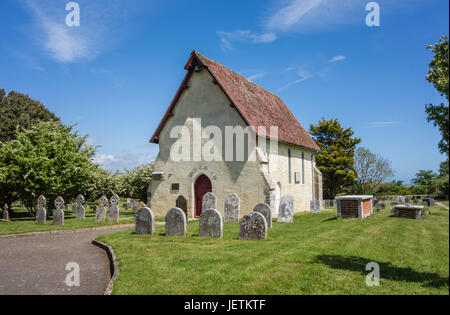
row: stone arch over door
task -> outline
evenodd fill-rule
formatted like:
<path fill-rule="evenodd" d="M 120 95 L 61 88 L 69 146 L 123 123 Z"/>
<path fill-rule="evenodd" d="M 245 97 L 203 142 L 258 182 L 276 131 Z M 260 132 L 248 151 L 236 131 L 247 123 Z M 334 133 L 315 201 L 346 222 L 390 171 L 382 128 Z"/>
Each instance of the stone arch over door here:
<path fill-rule="evenodd" d="M 177 198 L 176 203 L 176 207 L 182 209 L 186 216 L 186 218 L 188 218 L 187 205 L 187 201 L 185 197 L 181 195 Z"/>

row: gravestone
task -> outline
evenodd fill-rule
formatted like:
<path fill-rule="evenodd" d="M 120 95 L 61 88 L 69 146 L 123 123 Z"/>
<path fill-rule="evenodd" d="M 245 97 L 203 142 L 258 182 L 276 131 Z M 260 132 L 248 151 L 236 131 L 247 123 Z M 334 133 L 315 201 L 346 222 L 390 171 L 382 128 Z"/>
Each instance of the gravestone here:
<path fill-rule="evenodd" d="M 224 216 L 224 221 L 227 222 L 239 223 L 240 209 L 240 199 L 237 194 L 231 194 L 226 197 L 225 201 Z"/>
<path fill-rule="evenodd" d="M 141 209 L 137 211 L 136 216 L 135 230 L 135 234 L 140 235 L 152 235 L 154 232 L 155 226 L 154 228 L 155 222 L 154 214 L 150 208 L 146 207 L 142 207 Z"/>
<path fill-rule="evenodd" d="M 434 206 L 434 199 L 432 198 L 423 198 L 422 200 L 422 204 L 429 206 Z"/>
<path fill-rule="evenodd" d="M 418 204 L 419 203 L 419 199 L 414 199 L 413 202 L 414 204 Z"/>
<path fill-rule="evenodd" d="M 63 209 L 64 205 L 64 199 L 60 196 L 58 196 L 55 200 L 54 204 L 56 209 L 53 212 L 53 225 L 58 226 L 63 226 L 64 224 L 64 213 Z"/>
<path fill-rule="evenodd" d="M 267 238 L 267 231 L 268 229 L 266 220 L 262 214 L 258 212 L 250 212 L 243 217 L 241 222 L 240 229 L 239 240 L 263 240 Z"/>
<path fill-rule="evenodd" d="M 382 211 L 380 210 L 385 209 L 385 204 L 383 203 L 378 203 L 377 205 L 376 203 L 376 207 L 375 205 L 377 211 Z"/>
<path fill-rule="evenodd" d="M 115 194 L 111 197 L 110 201 L 109 214 L 109 221 L 112 222 L 119 222 L 119 216 L 120 212 L 119 205 L 120 199 L 118 195 L 116 194 Z"/>
<path fill-rule="evenodd" d="M 10 220 L 8 206 L 9 205 L 5 204 L 3 210 L 3 221 L 5 222 L 9 222 Z"/>
<path fill-rule="evenodd" d="M 292 223 L 293 221 L 294 202 L 294 198 L 290 195 L 286 195 L 281 198 L 280 202 L 278 218 L 278 222 L 287 223 Z"/>
<path fill-rule="evenodd" d="M 263 216 L 266 220 L 267 226 L 267 228 L 272 228 L 272 215 L 270 207 L 266 204 L 265 203 L 261 203 L 261 204 L 256 205 L 253 210 L 255 212 L 257 212 L 263 215 Z"/>
<path fill-rule="evenodd" d="M 108 205 L 108 201 L 107 197 L 103 195 L 99 200 L 99 205 L 96 210 L 96 216 L 95 220 L 98 221 L 105 221 L 106 217 L 106 208 Z"/>
<path fill-rule="evenodd" d="M 215 209 L 207 209 L 202 212 L 199 221 L 199 237 L 203 237 L 222 238 L 223 234 L 223 220 L 221 214 Z"/>
<path fill-rule="evenodd" d="M 399 196 L 398 198 L 398 202 L 401 204 L 405 204 L 406 202 L 406 198 L 403 196 Z"/>
<path fill-rule="evenodd" d="M 378 204 L 379 202 L 379 200 L 377 199 L 373 199 L 373 204 L 374 206 Z"/>
<path fill-rule="evenodd" d="M 202 212 L 209 209 L 217 209 L 217 199 L 213 192 L 209 192 L 205 194 L 202 199 Z"/>
<path fill-rule="evenodd" d="M 75 201 L 75 208 L 76 216 L 76 220 L 81 220 L 81 221 L 85 220 L 85 207 L 82 205 L 85 203 L 85 199 L 81 194 L 79 195 L 78 195 Z"/>
<path fill-rule="evenodd" d="M 187 231 L 186 218 L 185 212 L 179 208 L 172 208 L 167 212 L 166 217 L 166 222 L 165 226 L 166 232 L 166 236 L 186 236 Z"/>
<path fill-rule="evenodd" d="M 45 208 L 46 204 L 46 199 L 45 197 L 41 195 L 38 199 L 37 201 L 36 214 L 36 223 L 39 224 L 45 224 L 46 222 L 46 217 L 47 213 Z"/>
<path fill-rule="evenodd" d="M 320 213 L 320 200 L 311 200 L 310 203 L 310 212 L 313 213 Z"/>

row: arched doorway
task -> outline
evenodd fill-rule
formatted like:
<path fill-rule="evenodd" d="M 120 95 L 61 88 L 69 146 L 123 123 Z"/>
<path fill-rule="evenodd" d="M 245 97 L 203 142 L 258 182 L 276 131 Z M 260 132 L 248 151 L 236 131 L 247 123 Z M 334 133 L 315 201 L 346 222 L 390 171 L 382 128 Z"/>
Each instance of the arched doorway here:
<path fill-rule="evenodd" d="M 275 190 L 275 198 L 274 209 L 274 213 L 277 217 L 279 210 L 281 195 L 281 187 L 280 183 L 277 183 Z"/>
<path fill-rule="evenodd" d="M 202 210 L 202 199 L 205 193 L 212 192 L 212 186 L 211 182 L 207 176 L 205 175 L 200 175 L 197 179 L 194 186 L 195 202 L 195 216 L 196 218 L 200 217 Z"/>
<path fill-rule="evenodd" d="M 183 196 L 179 196 L 176 201 L 176 207 L 179 208 L 185 212 L 186 218 L 188 218 L 187 207 L 187 201 Z"/>

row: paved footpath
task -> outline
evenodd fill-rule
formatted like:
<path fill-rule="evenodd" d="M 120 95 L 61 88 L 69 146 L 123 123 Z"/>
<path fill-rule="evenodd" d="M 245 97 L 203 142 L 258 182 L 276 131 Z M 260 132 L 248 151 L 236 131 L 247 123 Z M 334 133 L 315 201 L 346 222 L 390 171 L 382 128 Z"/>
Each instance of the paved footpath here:
<path fill-rule="evenodd" d="M 15 295 L 95 295 L 103 295 L 111 275 L 110 274 L 109 261 L 105 251 L 91 244 L 92 240 L 103 234 L 124 229 L 124 227 L 118 227 L 117 229 L 67 233 L 59 235 L 46 235 L 32 236 L 4 239 L 0 239 L 0 295 L 10 294 Z M 70 287 L 66 285 L 65 280 L 70 271 L 66 271 L 66 265 L 71 262 L 76 262 L 80 267 L 80 287 Z"/>

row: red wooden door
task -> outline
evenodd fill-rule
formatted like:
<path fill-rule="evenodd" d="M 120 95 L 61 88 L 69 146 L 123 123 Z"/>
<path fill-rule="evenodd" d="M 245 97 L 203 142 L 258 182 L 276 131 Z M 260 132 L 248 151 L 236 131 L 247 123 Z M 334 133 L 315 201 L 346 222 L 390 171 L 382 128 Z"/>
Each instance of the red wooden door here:
<path fill-rule="evenodd" d="M 194 190 L 195 188 L 195 217 L 200 217 L 202 210 L 202 199 L 205 193 L 212 192 L 212 186 L 210 181 L 208 177 L 204 175 L 200 175 L 196 180 Z"/>

